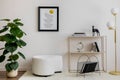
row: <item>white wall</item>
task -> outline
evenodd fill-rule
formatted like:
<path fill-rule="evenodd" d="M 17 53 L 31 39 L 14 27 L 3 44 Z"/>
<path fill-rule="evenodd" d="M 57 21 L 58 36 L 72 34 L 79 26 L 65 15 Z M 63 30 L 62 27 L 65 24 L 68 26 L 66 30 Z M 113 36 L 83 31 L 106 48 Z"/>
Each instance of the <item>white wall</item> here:
<path fill-rule="evenodd" d="M 88 34 L 89 34 L 91 30 L 91 26 L 94 25 L 100 29 L 102 35 L 106 35 L 108 40 L 108 44 L 107 69 L 109 70 L 113 70 L 114 68 L 114 64 L 113 66 L 114 61 L 114 57 L 113 51 L 114 53 L 113 38 L 113 33 L 112 31 L 108 31 L 106 27 L 106 22 L 110 20 L 113 20 L 113 16 L 110 13 L 110 9 L 114 7 L 119 7 L 120 9 L 120 4 L 119 6 L 120 1 L 116 0 L 0 0 L 0 18 L 9 18 L 13 19 L 16 18 L 21 18 L 24 24 L 23 30 L 27 33 L 27 36 L 24 37 L 24 39 L 27 43 L 27 45 L 24 49 L 20 50 L 23 51 L 27 58 L 27 60 L 25 61 L 21 59 L 20 61 L 21 65 L 20 67 L 22 70 L 30 68 L 31 60 L 32 56 L 42 54 L 60 54 L 64 55 L 64 69 L 67 69 L 67 37 L 71 35 L 72 33 L 77 32 L 85 32 Z M 59 14 L 59 23 L 60 21 L 59 28 L 60 28 L 59 32 L 38 32 L 37 27 L 38 29 L 38 6 L 59 6 L 60 13 Z M 0 64 L 0 68 L 2 69 L 4 68 L 4 64 Z M 118 16 L 118 22 L 120 21 L 120 13 Z M 118 43 L 120 43 L 120 38 L 118 35 Z M 120 66 L 120 58 L 119 60 L 119 68 Z M 120 45 L 118 45 L 118 49 L 120 48 Z M 119 27 L 120 25 L 119 22 L 118 24 Z M 118 27 L 118 30 L 120 30 L 120 28 Z M 120 50 L 118 50 L 118 53 L 120 52 Z M 120 54 L 117 56 L 120 57 Z M 120 33 L 119 31 L 118 34 Z"/>

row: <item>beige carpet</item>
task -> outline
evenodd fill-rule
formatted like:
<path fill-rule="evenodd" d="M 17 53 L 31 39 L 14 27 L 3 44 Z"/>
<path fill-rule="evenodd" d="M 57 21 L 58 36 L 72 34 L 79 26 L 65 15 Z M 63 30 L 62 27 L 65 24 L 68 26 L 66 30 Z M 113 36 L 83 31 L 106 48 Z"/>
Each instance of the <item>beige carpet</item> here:
<path fill-rule="evenodd" d="M 18 80 L 120 80 L 120 76 L 111 75 L 107 73 L 101 73 L 101 75 L 98 74 L 100 73 L 92 73 L 86 74 L 85 79 L 84 76 L 76 76 L 76 73 L 64 73 L 66 72 L 60 73 L 55 73 L 54 75 L 47 77 L 40 77 L 32 75 L 32 73 L 28 71 Z"/>

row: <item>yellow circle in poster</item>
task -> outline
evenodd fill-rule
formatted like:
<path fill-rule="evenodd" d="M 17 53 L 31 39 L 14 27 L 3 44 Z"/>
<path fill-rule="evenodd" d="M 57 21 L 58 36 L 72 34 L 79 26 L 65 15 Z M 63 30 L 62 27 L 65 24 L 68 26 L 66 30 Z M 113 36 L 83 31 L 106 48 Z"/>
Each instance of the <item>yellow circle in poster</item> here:
<path fill-rule="evenodd" d="M 49 12 L 50 14 L 54 14 L 54 10 L 52 9 L 50 9 Z"/>

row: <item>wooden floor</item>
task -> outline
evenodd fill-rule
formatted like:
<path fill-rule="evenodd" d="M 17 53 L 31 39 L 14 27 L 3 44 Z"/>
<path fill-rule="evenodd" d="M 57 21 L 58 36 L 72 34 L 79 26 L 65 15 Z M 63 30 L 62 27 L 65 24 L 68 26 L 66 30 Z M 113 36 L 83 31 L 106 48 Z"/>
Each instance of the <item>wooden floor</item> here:
<path fill-rule="evenodd" d="M 17 80 L 26 72 L 24 71 L 19 71 L 19 73 L 17 77 L 15 78 L 9 78 L 6 76 L 6 72 L 4 71 L 0 71 L 0 80 Z"/>

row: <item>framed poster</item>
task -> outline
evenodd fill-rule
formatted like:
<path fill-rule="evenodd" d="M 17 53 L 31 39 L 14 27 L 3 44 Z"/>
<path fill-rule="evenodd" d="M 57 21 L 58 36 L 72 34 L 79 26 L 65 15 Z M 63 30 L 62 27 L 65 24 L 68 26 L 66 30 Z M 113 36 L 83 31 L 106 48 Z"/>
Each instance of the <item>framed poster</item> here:
<path fill-rule="evenodd" d="M 59 7 L 55 6 L 51 7 L 52 6 L 42 6 L 38 7 L 38 31 L 59 31 Z"/>

